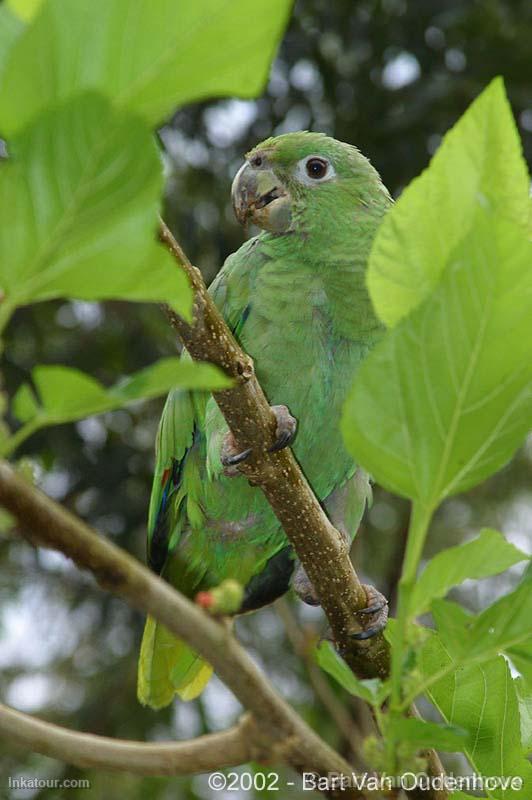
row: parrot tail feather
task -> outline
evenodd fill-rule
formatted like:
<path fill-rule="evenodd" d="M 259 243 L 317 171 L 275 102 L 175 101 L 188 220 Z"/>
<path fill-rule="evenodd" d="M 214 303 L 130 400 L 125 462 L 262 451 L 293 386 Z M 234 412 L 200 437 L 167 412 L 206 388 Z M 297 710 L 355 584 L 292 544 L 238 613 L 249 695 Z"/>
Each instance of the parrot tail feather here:
<path fill-rule="evenodd" d="M 171 703 L 176 694 L 183 700 L 188 701 L 194 699 L 201 694 L 212 674 L 213 668 L 184 642 L 178 639 L 152 617 L 148 617 L 146 623 L 141 646 L 138 671 L 137 695 L 140 703 L 159 710 Z"/>

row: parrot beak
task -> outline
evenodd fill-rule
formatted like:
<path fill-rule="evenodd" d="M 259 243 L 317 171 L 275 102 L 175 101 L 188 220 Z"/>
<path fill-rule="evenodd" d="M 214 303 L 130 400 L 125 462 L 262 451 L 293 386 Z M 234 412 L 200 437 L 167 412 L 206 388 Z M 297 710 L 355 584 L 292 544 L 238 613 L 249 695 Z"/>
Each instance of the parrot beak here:
<path fill-rule="evenodd" d="M 286 231 L 290 226 L 290 196 L 273 171 L 268 168 L 256 168 L 246 161 L 236 174 L 233 182 L 231 192 L 233 208 L 237 219 L 243 226 L 251 222 L 263 229 L 279 233 Z"/>

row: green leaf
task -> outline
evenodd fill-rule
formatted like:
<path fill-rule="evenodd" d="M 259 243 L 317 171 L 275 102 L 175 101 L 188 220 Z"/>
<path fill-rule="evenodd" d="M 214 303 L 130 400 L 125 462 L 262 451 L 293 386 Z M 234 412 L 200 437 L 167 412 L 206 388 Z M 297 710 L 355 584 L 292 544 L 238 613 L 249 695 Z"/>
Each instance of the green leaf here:
<path fill-rule="evenodd" d="M 315 654 L 316 660 L 320 667 L 326 672 L 349 693 L 360 698 L 373 705 L 380 705 L 384 700 L 387 693 L 387 686 L 378 678 L 361 680 L 356 677 L 346 663 L 338 654 L 330 642 L 323 641 L 316 649 Z"/>
<path fill-rule="evenodd" d="M 530 627 L 530 620 L 532 612 L 532 582 L 527 576 L 514 591 L 501 598 L 477 616 L 472 616 L 457 604 L 442 600 L 435 600 L 432 605 L 432 611 L 440 639 L 449 656 L 456 664 L 465 665 L 483 662 L 501 654 L 509 658 L 521 673 L 528 692 L 532 695 L 532 631 Z"/>
<path fill-rule="evenodd" d="M 446 549 L 435 556 L 427 565 L 415 584 L 410 603 L 410 614 L 415 617 L 428 609 L 433 599 L 445 596 L 450 589 L 468 579 L 479 579 L 500 573 L 517 563 L 530 557 L 506 541 L 500 532 L 485 528 L 478 538 L 466 543 Z"/>
<path fill-rule="evenodd" d="M 474 619 L 473 615 L 465 610 L 461 605 L 447 600 L 435 599 L 432 604 L 431 610 L 434 621 L 441 639 L 448 651 L 450 655 L 458 657 L 462 655 L 464 642 L 467 638 L 468 634 L 468 628 L 472 623 Z M 488 656 L 496 655 L 498 651 L 491 651 Z"/>
<path fill-rule="evenodd" d="M 468 628 L 467 640 L 463 642 L 462 651 L 468 658 L 480 657 L 493 652 L 510 652 L 511 648 L 518 648 L 522 646 L 530 646 L 532 642 L 532 581 L 526 579 L 512 592 L 501 598 L 476 617 Z"/>
<path fill-rule="evenodd" d="M 394 325 L 427 297 L 437 284 L 453 251 L 470 228 L 476 204 L 480 202 L 496 216 L 506 219 L 526 228 L 529 211 L 529 179 L 516 127 L 501 79 L 495 79 L 470 107 L 444 139 L 426 171 L 407 187 L 380 227 L 373 246 L 368 267 L 368 287 L 377 313 L 388 326 Z"/>
<path fill-rule="evenodd" d="M 390 617 L 387 622 L 386 626 L 383 632 L 384 637 L 388 643 L 392 648 L 396 646 L 399 638 L 398 628 L 397 621 L 394 617 Z"/>
<path fill-rule="evenodd" d="M 451 796 L 454 800 L 487 800 L 484 794 L 482 797 L 477 795 L 474 796 L 461 791 L 454 791 Z"/>
<path fill-rule="evenodd" d="M 0 128 L 10 136 L 45 107 L 73 97 L 82 90 L 95 89 L 108 96 L 117 107 L 138 112 L 150 126 L 160 124 L 179 106 L 192 101 L 217 96 L 254 97 L 261 91 L 292 4 L 290 0 L 255 0 L 251 9 L 248 0 L 197 0 L 191 3 L 172 0 L 81 0 L 66 3 L 62 0 L 48 0 L 36 18 L 20 38 L 7 63 L 0 98 Z"/>
<path fill-rule="evenodd" d="M 515 666 L 519 671 L 528 687 L 530 694 L 532 694 L 532 638 L 530 641 L 510 646 L 507 650 L 507 655 Z"/>
<path fill-rule="evenodd" d="M 27 422 L 35 417 L 38 413 L 39 407 L 36 399 L 31 387 L 27 384 L 22 384 L 17 391 L 12 402 L 12 411 L 16 419 L 23 423 Z"/>
<path fill-rule="evenodd" d="M 475 794 L 474 796 L 470 794 L 460 791 L 454 791 L 450 796 L 455 800 L 488 800 L 487 795 L 481 795 Z"/>
<path fill-rule="evenodd" d="M 15 14 L 23 21 L 27 22 L 34 18 L 43 3 L 43 0 L 6 0 L 6 4 L 11 10 Z"/>
<path fill-rule="evenodd" d="M 170 302 L 182 315 L 190 314 L 191 292 L 186 277 L 167 251 L 155 239 L 163 180 L 160 159 L 152 136 L 141 120 L 113 111 L 105 99 L 94 95 L 85 95 L 45 114 L 11 142 L 11 157 L 0 169 L 0 286 L 6 295 L 0 310 L 6 315 L 16 306 L 60 296 L 67 296 L 90 300 L 112 298 Z"/>
<path fill-rule="evenodd" d="M 506 463 L 523 440 L 532 423 L 532 361 L 530 351 L 532 308 L 532 246 L 523 230 L 478 206 L 466 237 L 453 252 L 439 286 L 430 297 L 387 335 L 362 364 L 344 410 L 342 427 L 348 450 L 385 488 L 418 501 L 422 507 L 433 509 L 442 499 L 479 483 Z"/>
<path fill-rule="evenodd" d="M 212 364 L 193 362 L 187 357 L 181 358 L 165 358 L 146 368 L 122 380 L 114 387 L 108 391 L 109 395 L 116 398 L 122 405 L 140 398 L 154 397 L 161 394 L 161 387 L 165 387 L 164 391 L 180 386 L 189 389 L 213 391 L 230 388 L 234 383 L 221 370 Z"/>
<path fill-rule="evenodd" d="M 508 800 L 526 800 L 531 796 L 532 784 L 532 767 L 523 757 L 521 747 L 519 709 L 513 681 L 506 660 L 500 656 L 481 665 L 458 667 L 432 687 L 429 693 L 431 699 L 449 724 L 458 726 L 468 731 L 470 738 L 466 753 L 477 773 L 486 776 L 522 777 L 523 781 L 522 789 L 499 788 L 489 793 L 490 797 Z M 433 635 L 425 645 L 419 656 L 425 679 L 438 673 L 444 668 L 453 667 L 453 662 L 437 635 Z"/>
<path fill-rule="evenodd" d="M 22 21 L 19 17 L 12 13 L 5 3 L 0 5 L 0 76 L 7 61 L 10 52 L 18 38 L 24 30 L 24 25 Z"/>
<path fill-rule="evenodd" d="M 396 741 L 408 742 L 419 747 L 430 747 L 449 752 L 463 752 L 469 741 L 469 733 L 464 729 L 452 725 L 431 723 L 420 719 L 394 715 L 390 717 L 387 732 L 392 735 Z"/>
<path fill-rule="evenodd" d="M 218 369 L 211 364 L 195 363 L 177 358 L 167 358 L 122 380 L 108 390 L 95 379 L 76 369 L 62 366 L 36 366 L 32 372 L 32 379 L 37 389 L 40 403 L 32 406 L 33 415 L 29 416 L 30 406 L 24 398 L 30 392 L 28 388 L 19 390 L 15 407 L 15 414 L 22 404 L 25 422 L 37 419 L 39 427 L 67 422 L 122 407 L 134 401 L 158 396 L 180 386 L 187 389 L 222 389 L 231 387 L 231 381 Z M 23 400 L 19 398 L 23 391 Z"/>
<path fill-rule="evenodd" d="M 516 678 L 514 683 L 518 698 L 521 724 L 521 736 L 523 752 L 527 754 L 532 752 L 532 690 L 522 678 Z"/>
<path fill-rule="evenodd" d="M 44 414 L 50 424 L 56 422 L 63 422 L 84 417 L 99 411 L 106 410 L 107 396 L 104 387 L 93 378 L 73 368 L 58 366 L 37 366 L 32 371 L 32 378 L 37 389 Z"/>
<path fill-rule="evenodd" d="M 488 659 L 500 653 L 506 654 L 520 668 L 519 661 L 523 662 L 532 656 L 532 629 L 529 624 L 532 617 L 532 582 L 524 579 L 514 591 L 504 596 L 475 617 L 469 616 L 461 607 L 456 604 L 441 600 L 434 601 L 432 607 L 433 615 L 443 642 L 454 659 L 463 663 Z"/>

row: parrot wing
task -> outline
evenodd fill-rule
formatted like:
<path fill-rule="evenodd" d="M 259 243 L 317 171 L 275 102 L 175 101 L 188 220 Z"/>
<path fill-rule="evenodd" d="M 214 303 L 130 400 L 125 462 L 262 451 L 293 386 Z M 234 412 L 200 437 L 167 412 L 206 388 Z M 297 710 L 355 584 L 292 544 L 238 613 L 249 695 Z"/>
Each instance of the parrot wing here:
<path fill-rule="evenodd" d="M 187 520 L 196 528 L 201 523 L 201 465 L 196 458 L 190 458 L 189 454 L 194 444 L 197 451 L 205 441 L 205 420 L 207 404 L 212 405 L 209 394 L 204 392 L 192 392 L 176 389 L 169 393 L 161 416 L 156 443 L 156 459 L 148 517 L 148 561 L 153 570 L 160 573 L 168 555 L 175 547 Z M 254 265 L 258 267 L 256 240 L 250 240 L 228 258 L 209 288 L 209 292 L 234 335 L 238 338 L 249 313 L 249 284 Z M 185 350 L 182 359 L 191 359 Z M 216 478 L 216 473 L 209 473 L 208 478 Z"/>
<path fill-rule="evenodd" d="M 188 391 L 176 389 L 170 392 L 165 403 L 158 430 L 156 444 L 156 461 L 149 508 L 148 523 L 148 563 L 153 570 L 160 574 L 170 547 L 170 539 L 176 528 L 180 528 L 179 513 L 183 498 L 179 496 L 186 456 L 193 444 L 198 422 L 194 396 Z"/>

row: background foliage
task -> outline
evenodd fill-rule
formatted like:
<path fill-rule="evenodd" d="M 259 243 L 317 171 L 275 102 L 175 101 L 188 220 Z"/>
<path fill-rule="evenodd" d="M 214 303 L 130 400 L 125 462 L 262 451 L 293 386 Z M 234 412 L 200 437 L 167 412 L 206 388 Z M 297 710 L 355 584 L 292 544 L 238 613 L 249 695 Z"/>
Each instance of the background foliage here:
<path fill-rule="evenodd" d="M 532 160 L 532 85 L 530 81 L 529 45 L 532 32 L 532 10 L 527 2 L 403 2 L 399 0 L 325 3 L 309 0 L 297 5 L 265 93 L 259 101 L 225 100 L 196 104 L 181 111 L 159 132 L 165 151 L 167 186 L 165 215 L 193 260 L 210 279 L 223 261 L 244 239 L 229 206 L 229 183 L 246 149 L 271 133 L 303 128 L 322 130 L 358 145 L 371 159 L 394 195 L 425 167 L 444 133 L 495 74 L 503 73 L 530 167 Z M 239 710 L 233 698 L 215 681 L 200 701 L 155 714 L 135 702 L 136 653 L 143 620 L 120 602 L 106 596 L 58 555 L 31 549 L 7 537 L 0 539 L 1 606 L 0 693 L 12 704 L 72 727 L 109 735 L 150 739 L 188 736 L 223 726 Z M 110 411 L 82 422 L 41 431 L 26 444 L 27 454 L 39 453 L 39 478 L 46 490 L 142 559 L 154 437 L 162 401 L 153 401 L 129 410 Z M 18 311 L 7 333 L 4 378 L 10 393 L 23 383 L 36 363 L 65 364 L 82 369 L 106 385 L 176 351 L 173 334 L 156 306 L 54 301 Z M 367 723 L 363 708 L 356 706 L 358 726 L 341 734 L 330 723 L 305 666 L 293 654 L 292 614 L 301 616 L 309 635 L 296 643 L 304 652 L 322 629 L 321 613 L 284 603 L 280 615 L 270 608 L 240 624 L 241 635 L 283 692 L 297 704 L 309 720 L 347 752 Z M 473 491 L 445 503 L 432 526 L 428 554 L 457 542 L 486 524 L 503 530 L 511 541 L 526 550 L 532 534 L 530 487 L 526 485 L 532 456 L 530 445 L 494 478 Z M 405 504 L 379 489 L 356 546 L 358 558 L 380 590 L 393 595 L 407 522 Z M 144 779 L 88 773 L 93 788 L 79 797 L 210 798 L 204 779 Z M 7 776 L 72 777 L 80 773 L 41 756 L 28 756 L 3 744 L 0 786 L 5 786 Z M 507 591 L 515 571 L 501 578 L 460 590 L 459 596 L 473 611 Z M 52 789 L 13 797 L 55 797 Z"/>

